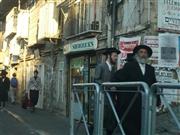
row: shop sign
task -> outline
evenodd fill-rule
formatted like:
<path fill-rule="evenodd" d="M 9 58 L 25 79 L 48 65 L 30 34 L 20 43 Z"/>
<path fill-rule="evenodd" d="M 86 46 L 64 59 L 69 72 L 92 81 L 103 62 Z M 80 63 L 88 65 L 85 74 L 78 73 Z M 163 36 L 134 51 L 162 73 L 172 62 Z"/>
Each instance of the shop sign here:
<path fill-rule="evenodd" d="M 158 0 L 158 28 L 162 29 L 175 30 L 180 30 L 180 1 L 178 0 Z"/>
<path fill-rule="evenodd" d="M 92 39 L 81 40 L 73 43 L 68 44 L 64 46 L 64 54 L 67 54 L 73 52 L 78 52 L 82 51 L 95 50 L 97 47 L 97 39 L 96 38 L 92 38 Z"/>

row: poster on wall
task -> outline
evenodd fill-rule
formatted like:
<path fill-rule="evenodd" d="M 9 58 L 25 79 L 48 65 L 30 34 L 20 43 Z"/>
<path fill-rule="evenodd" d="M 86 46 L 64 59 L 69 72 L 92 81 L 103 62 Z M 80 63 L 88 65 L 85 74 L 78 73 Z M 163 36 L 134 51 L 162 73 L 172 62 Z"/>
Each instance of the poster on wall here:
<path fill-rule="evenodd" d="M 159 29 L 172 30 L 180 30 L 180 14 L 179 16 L 180 8 L 180 1 L 178 0 L 158 0 L 158 27 Z"/>
<path fill-rule="evenodd" d="M 180 74 L 179 73 L 179 69 L 170 67 L 156 67 L 156 68 L 155 72 L 157 81 L 163 83 L 179 83 Z M 171 104 L 173 102 L 179 102 L 180 104 L 180 100 L 178 96 L 177 95 L 179 94 L 179 90 L 175 89 L 169 89 L 165 88 L 167 89 L 163 89 L 163 93 L 165 94 L 164 96 L 169 104 Z M 162 104 L 164 104 L 163 102 Z"/>
<path fill-rule="evenodd" d="M 158 63 L 159 49 L 158 36 L 145 36 L 144 39 L 144 45 L 147 45 L 148 46 L 152 49 L 153 53 L 150 59 L 148 60 L 150 60 L 150 64 L 154 66 L 158 66 Z"/>
<path fill-rule="evenodd" d="M 140 45 L 141 39 L 141 37 L 131 37 L 133 38 L 120 37 L 119 44 L 119 49 L 121 52 L 118 58 L 118 69 L 122 68 L 124 64 L 124 60 L 127 58 L 127 54 L 129 54 L 133 53 L 133 49 L 137 46 Z"/>
<path fill-rule="evenodd" d="M 175 34 L 166 33 L 164 34 L 159 34 L 159 66 L 164 67 L 177 67 L 179 62 L 179 35 Z"/>

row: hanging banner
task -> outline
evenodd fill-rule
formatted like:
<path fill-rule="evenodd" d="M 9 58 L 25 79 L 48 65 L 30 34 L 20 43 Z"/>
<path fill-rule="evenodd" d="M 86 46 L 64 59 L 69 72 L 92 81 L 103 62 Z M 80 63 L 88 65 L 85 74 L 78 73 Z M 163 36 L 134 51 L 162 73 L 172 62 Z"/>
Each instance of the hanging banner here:
<path fill-rule="evenodd" d="M 164 67 L 176 67 L 178 66 L 179 58 L 179 37 L 180 35 L 174 34 L 167 33 L 163 34 L 159 34 L 159 66 Z"/>
<path fill-rule="evenodd" d="M 179 13 L 180 11 L 180 1 L 178 0 L 158 0 L 158 28 L 162 29 L 179 30 L 180 30 L 180 17 Z"/>
<path fill-rule="evenodd" d="M 145 36 L 144 39 L 144 45 L 146 45 L 150 47 L 152 49 L 153 53 L 150 59 L 148 60 L 150 60 L 150 64 L 154 65 L 152 66 L 157 66 L 158 64 L 159 49 L 158 36 Z"/>
<path fill-rule="evenodd" d="M 119 49 L 121 52 L 118 59 L 118 69 L 122 68 L 124 64 L 124 60 L 127 58 L 127 54 L 133 53 L 133 49 L 137 46 L 140 45 L 141 39 L 141 37 L 134 37 L 130 38 L 120 37 L 119 44 Z"/>

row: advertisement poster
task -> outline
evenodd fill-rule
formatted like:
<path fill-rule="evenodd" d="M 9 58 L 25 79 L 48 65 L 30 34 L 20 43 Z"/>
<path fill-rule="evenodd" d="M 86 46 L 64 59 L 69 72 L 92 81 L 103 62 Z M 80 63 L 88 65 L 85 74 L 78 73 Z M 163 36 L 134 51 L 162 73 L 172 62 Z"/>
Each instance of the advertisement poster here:
<path fill-rule="evenodd" d="M 164 34 L 159 34 L 159 66 L 164 67 L 177 67 L 179 62 L 179 35 L 175 34 L 172 34 L 166 33 Z"/>
<path fill-rule="evenodd" d="M 159 49 L 158 36 L 145 36 L 144 39 L 144 45 L 146 45 L 150 47 L 152 49 L 153 53 L 150 59 L 150 64 L 154 65 L 152 66 L 157 66 L 158 64 Z"/>
<path fill-rule="evenodd" d="M 179 31 L 180 29 L 180 17 L 179 13 L 180 11 L 180 0 L 158 0 L 158 28 L 161 29 L 175 30 Z"/>
<path fill-rule="evenodd" d="M 159 67 L 157 67 L 155 72 L 156 74 L 156 78 L 158 82 L 165 83 L 179 83 L 179 81 L 180 75 L 178 71 L 179 71 L 179 70 L 175 68 L 161 67 L 157 68 Z M 179 102 L 180 104 L 180 98 L 179 100 L 178 94 L 180 91 L 179 91 L 176 89 L 166 89 L 168 88 L 164 89 L 163 88 L 163 92 L 164 96 L 169 104 L 171 104 L 173 102 Z"/>
<path fill-rule="evenodd" d="M 140 45 L 141 39 L 141 37 L 131 37 L 133 38 L 120 37 L 119 44 L 119 48 L 121 52 L 118 59 L 118 69 L 122 68 L 124 64 L 124 63 L 125 58 L 126 60 L 127 54 L 132 53 L 133 53 L 133 49 L 137 46 Z"/>

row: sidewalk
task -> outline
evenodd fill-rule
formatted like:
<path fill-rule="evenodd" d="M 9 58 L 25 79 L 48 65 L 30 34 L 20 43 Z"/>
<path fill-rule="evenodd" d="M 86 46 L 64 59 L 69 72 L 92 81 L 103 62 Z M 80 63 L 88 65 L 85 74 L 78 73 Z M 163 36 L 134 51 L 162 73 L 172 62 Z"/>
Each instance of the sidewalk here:
<path fill-rule="evenodd" d="M 8 104 L 6 109 L 5 111 L 14 118 L 18 121 L 24 124 L 28 129 L 32 131 L 32 134 L 37 135 L 69 135 L 69 127 L 70 129 L 69 123 L 69 119 L 65 117 L 61 116 L 45 111 L 39 109 L 35 109 L 37 110 L 33 113 L 29 111 L 31 110 L 21 108 L 21 106 L 19 105 L 14 105 Z"/>

